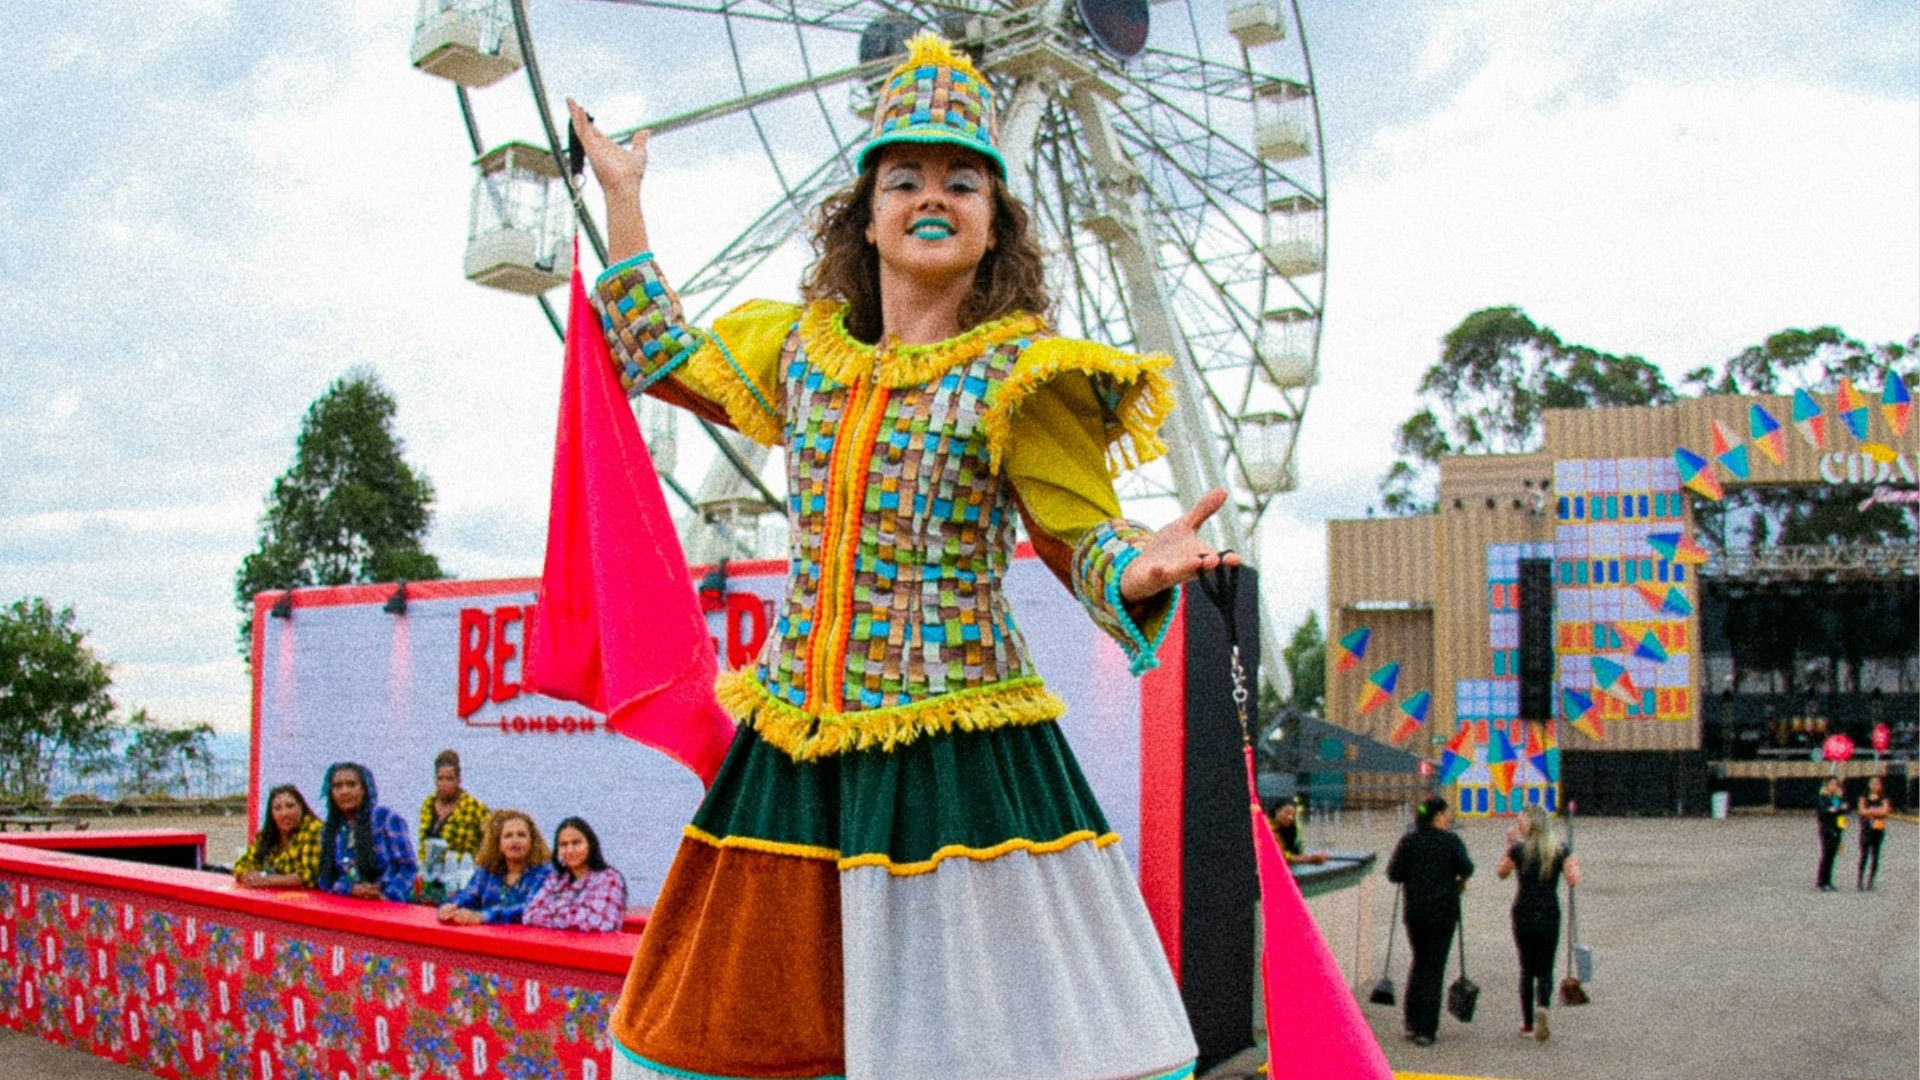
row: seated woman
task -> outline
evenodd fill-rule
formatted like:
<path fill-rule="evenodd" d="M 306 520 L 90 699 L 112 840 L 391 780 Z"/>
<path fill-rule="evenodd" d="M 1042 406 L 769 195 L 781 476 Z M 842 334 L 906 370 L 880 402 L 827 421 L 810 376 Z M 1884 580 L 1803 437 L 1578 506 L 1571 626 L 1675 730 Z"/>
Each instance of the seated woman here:
<path fill-rule="evenodd" d="M 581 817 L 567 817 L 557 827 L 554 840 L 554 873 L 527 903 L 524 912 L 525 925 L 567 930 L 609 932 L 621 930 L 625 913 L 627 890 L 623 875 L 605 862 L 597 835 Z"/>
<path fill-rule="evenodd" d="M 553 873 L 546 844 L 529 815 L 516 810 L 498 810 L 489 817 L 471 881 L 436 911 L 440 921 L 465 924 L 519 924 L 526 903 Z"/>
<path fill-rule="evenodd" d="M 377 803 L 377 789 L 369 770 L 357 763 L 343 762 L 329 766 L 322 785 L 327 789 L 326 816 L 321 839 L 321 861 L 317 886 L 338 895 L 406 902 L 411 896 L 417 871 L 411 838 L 405 819 L 399 813 Z"/>
<path fill-rule="evenodd" d="M 237 885 L 252 888 L 312 888 L 316 883 L 320 869 L 322 823 L 294 784 L 284 784 L 272 788 L 268 796 L 266 814 L 246 853 L 235 864 L 233 870 Z"/>
<path fill-rule="evenodd" d="M 1329 860 L 1325 852 L 1305 853 L 1300 839 L 1296 804 L 1292 800 L 1280 802 L 1270 817 L 1269 823 L 1287 864 L 1319 865 Z"/>

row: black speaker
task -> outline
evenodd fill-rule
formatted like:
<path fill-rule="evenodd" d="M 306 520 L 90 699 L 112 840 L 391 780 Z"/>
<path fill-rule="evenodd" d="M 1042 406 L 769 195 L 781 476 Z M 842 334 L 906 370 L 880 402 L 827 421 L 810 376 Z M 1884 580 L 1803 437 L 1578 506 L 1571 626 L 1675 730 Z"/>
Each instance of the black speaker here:
<path fill-rule="evenodd" d="M 1519 716 L 1524 720 L 1545 722 L 1552 718 L 1552 688 L 1554 668 L 1552 559 L 1527 558 L 1519 560 Z"/>

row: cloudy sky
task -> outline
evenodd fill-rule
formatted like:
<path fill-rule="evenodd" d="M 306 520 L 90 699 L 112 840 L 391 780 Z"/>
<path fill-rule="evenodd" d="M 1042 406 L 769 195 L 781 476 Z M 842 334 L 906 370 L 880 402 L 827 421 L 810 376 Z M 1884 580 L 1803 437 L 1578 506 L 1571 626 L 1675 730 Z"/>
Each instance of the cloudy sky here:
<path fill-rule="evenodd" d="M 440 493 L 430 547 L 458 577 L 531 576 L 540 567 L 559 353 L 533 304 L 461 280 L 472 157 L 449 84 L 410 70 L 411 0 L 287 4 L 262 0 L 111 1 L 0 7 L 9 57 L 0 88 L 0 440 L 0 602 L 35 595 L 72 608 L 115 673 L 118 700 L 170 720 L 245 729 L 249 683 L 234 647 L 233 579 L 308 404 L 349 367 L 372 367 L 395 394 L 408 456 Z M 1911 2 L 1430 2 L 1302 0 L 1326 128 L 1331 244 L 1321 379 L 1303 438 L 1302 488 L 1271 512 L 1264 528 L 1268 599 L 1283 627 L 1324 606 L 1324 520 L 1365 514 L 1418 378 L 1447 330 L 1476 308 L 1515 303 L 1569 340 L 1655 360 L 1673 377 L 1789 327 L 1835 324 L 1864 341 L 1903 340 L 1920 329 L 1920 18 Z M 636 9 L 582 0 L 532 0 L 532 16 L 551 93 L 580 95 L 612 126 L 705 103 L 733 63 L 713 34 L 668 33 Z M 778 188 L 745 140 L 690 131 L 657 142 L 654 188 L 657 248 L 707 251 Z M 486 139 L 539 136 L 524 81 L 477 94 Z M 700 215 L 660 211 L 703 195 Z"/>

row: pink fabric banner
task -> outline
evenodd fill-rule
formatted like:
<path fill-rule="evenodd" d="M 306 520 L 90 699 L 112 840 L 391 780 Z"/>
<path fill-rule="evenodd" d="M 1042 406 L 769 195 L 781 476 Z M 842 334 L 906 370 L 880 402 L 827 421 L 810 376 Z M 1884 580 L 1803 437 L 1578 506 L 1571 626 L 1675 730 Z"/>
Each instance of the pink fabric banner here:
<path fill-rule="evenodd" d="M 1362 1014 L 1281 853 L 1257 798 L 1252 748 L 1244 750 L 1261 901 L 1262 933 L 1262 980 L 1271 1080 L 1336 1080 L 1393 1080 L 1391 1068 Z"/>
<path fill-rule="evenodd" d="M 548 539 L 536 618 L 528 631 L 526 682 L 537 692 L 602 711 L 612 729 L 670 756 L 711 784 L 734 734 L 734 725 L 715 701 L 716 655 L 653 464 L 613 368 L 598 312 L 590 305 L 579 267 L 576 241 L 553 477 Z"/>

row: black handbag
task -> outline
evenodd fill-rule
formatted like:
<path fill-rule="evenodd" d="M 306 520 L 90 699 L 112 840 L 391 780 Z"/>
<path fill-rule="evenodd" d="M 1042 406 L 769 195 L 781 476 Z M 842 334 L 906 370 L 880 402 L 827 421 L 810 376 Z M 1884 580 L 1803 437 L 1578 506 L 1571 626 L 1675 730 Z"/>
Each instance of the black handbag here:
<path fill-rule="evenodd" d="M 1403 889 L 1397 889 L 1389 926 L 1389 942 L 1383 966 L 1382 976 L 1374 985 L 1369 995 L 1369 1002 L 1376 1005 L 1391 1007 L 1396 1004 L 1395 987 L 1390 972 L 1392 950 L 1398 921 L 1397 916 Z"/>
<path fill-rule="evenodd" d="M 1457 911 L 1457 928 L 1459 935 L 1460 976 L 1448 987 L 1446 1003 L 1448 1013 L 1464 1024 L 1472 1022 L 1476 1009 L 1480 988 L 1467 977 L 1464 947 L 1464 924 Z"/>

